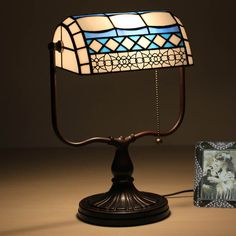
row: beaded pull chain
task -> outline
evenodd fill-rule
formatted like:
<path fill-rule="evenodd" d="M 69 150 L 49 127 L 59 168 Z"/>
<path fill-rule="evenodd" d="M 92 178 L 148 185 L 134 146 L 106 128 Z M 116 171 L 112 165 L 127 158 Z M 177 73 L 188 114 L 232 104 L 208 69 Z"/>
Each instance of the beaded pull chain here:
<path fill-rule="evenodd" d="M 158 144 L 162 142 L 162 139 L 161 141 L 159 134 L 160 136 L 160 109 L 159 88 L 159 81 L 158 72 L 159 71 L 155 70 L 155 94 L 156 102 L 155 106 L 156 112 L 156 128 L 158 135 L 157 139 L 156 140 L 156 141 Z"/>

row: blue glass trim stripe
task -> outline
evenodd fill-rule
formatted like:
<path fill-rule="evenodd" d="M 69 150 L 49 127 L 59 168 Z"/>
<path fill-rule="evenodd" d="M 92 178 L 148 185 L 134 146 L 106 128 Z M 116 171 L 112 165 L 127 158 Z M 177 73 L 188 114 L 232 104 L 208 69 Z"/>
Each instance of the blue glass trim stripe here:
<path fill-rule="evenodd" d="M 160 34 L 161 36 L 162 37 L 166 39 L 169 39 L 171 35 L 172 34 Z"/>
<path fill-rule="evenodd" d="M 156 36 L 156 34 L 152 35 L 145 35 L 145 37 L 149 39 L 151 42 Z"/>
<path fill-rule="evenodd" d="M 143 48 L 138 45 L 135 45 L 133 48 L 133 50 L 143 50 Z"/>
<path fill-rule="evenodd" d="M 164 48 L 171 48 L 175 46 L 169 42 L 167 42 L 164 46 Z"/>
<path fill-rule="evenodd" d="M 132 14 L 135 14 L 136 16 L 137 12 L 121 12 L 119 13 L 115 12 L 113 13 L 104 13 L 108 16 L 117 15 Z"/>
<path fill-rule="evenodd" d="M 179 27 L 177 26 L 173 26 L 171 27 L 158 28 L 154 27 L 149 27 L 150 33 L 172 33 L 179 32 Z"/>
<path fill-rule="evenodd" d="M 116 50 L 117 51 L 127 51 L 127 50 L 124 46 L 120 45 Z"/>
<path fill-rule="evenodd" d="M 139 40 L 140 36 L 130 36 L 129 38 L 136 42 Z"/>
<path fill-rule="evenodd" d="M 121 12 L 105 13 L 98 13 L 88 14 L 84 14 L 72 16 L 75 19 L 86 17 L 99 16 L 106 16 L 104 15 L 109 16 L 115 15 L 130 14 L 143 14 L 151 12 L 166 12 L 166 10 L 162 10 L 152 11 L 146 10 L 146 11 L 130 12 Z"/>
<path fill-rule="evenodd" d="M 96 52 L 91 49 L 89 49 L 89 53 L 92 54 L 96 54 L 94 53 Z"/>
<path fill-rule="evenodd" d="M 99 14 L 86 14 L 75 16 L 72 17 L 75 19 L 86 17 L 99 16 L 106 16 L 103 14 L 97 13 Z"/>
<path fill-rule="evenodd" d="M 127 30 L 117 29 L 117 32 L 119 36 L 123 36 L 136 35 L 144 35 L 149 33 L 147 28 L 146 27 L 141 29 L 135 30 Z"/>
<path fill-rule="evenodd" d="M 102 38 L 104 39 L 100 39 L 96 40 L 103 44 L 107 44 L 106 43 L 108 40 L 108 38 Z"/>
<path fill-rule="evenodd" d="M 182 34 L 180 33 L 176 33 L 177 36 L 181 38 L 182 38 Z"/>
<path fill-rule="evenodd" d="M 152 11 L 139 11 L 138 14 L 142 14 L 149 13 Z"/>
<path fill-rule="evenodd" d="M 103 47 L 101 51 L 100 49 L 100 52 L 105 53 L 111 52 L 111 50 L 106 47 Z"/>
<path fill-rule="evenodd" d="M 151 43 L 148 48 L 149 49 L 158 49 L 159 47 L 159 46 L 153 43 Z"/>
<path fill-rule="evenodd" d="M 117 49 L 113 50 L 110 49 L 105 46 L 105 45 L 108 41 L 110 38 L 110 37 L 102 38 L 97 38 L 93 39 L 103 44 L 103 47 L 98 51 L 100 52 L 96 52 L 91 49 L 89 51 L 90 54 L 103 53 L 109 53 L 113 51 L 116 52 L 139 51 L 137 50 L 148 50 L 164 48 L 174 48 L 178 45 L 173 45 L 169 40 L 172 35 L 178 35 L 175 33 L 164 33 L 160 34 L 151 34 L 153 35 L 148 34 L 143 36 L 140 35 L 119 37 L 112 37 L 111 38 L 116 41 L 120 44 Z M 151 41 L 149 46 L 146 48 L 145 46 L 144 48 L 137 44 L 138 41 L 141 37 L 145 37 Z M 157 35 L 158 35 L 166 39 L 166 43 L 161 47 L 152 41 Z M 133 49 L 127 49 L 123 44 L 122 46 L 122 41 L 126 38 L 128 38 L 134 41 L 135 42 L 133 47 L 131 48 Z M 184 44 L 183 38 L 179 43 L 178 46 L 183 48 Z M 86 40 L 88 44 L 91 44 L 92 39 L 88 39 Z"/>
<path fill-rule="evenodd" d="M 137 12 L 140 14 L 144 13 L 157 12 L 167 12 L 167 10 L 155 10 L 149 11 L 151 10 L 147 10 L 145 11 L 141 11 Z"/>
<path fill-rule="evenodd" d="M 114 40 L 120 43 L 121 42 L 123 41 L 124 37 L 115 37 Z"/>
<path fill-rule="evenodd" d="M 86 39 L 95 38 L 111 37 L 113 37 L 117 36 L 116 33 L 116 31 L 114 30 L 110 30 L 110 31 L 99 33 L 84 32 L 85 37 Z"/>

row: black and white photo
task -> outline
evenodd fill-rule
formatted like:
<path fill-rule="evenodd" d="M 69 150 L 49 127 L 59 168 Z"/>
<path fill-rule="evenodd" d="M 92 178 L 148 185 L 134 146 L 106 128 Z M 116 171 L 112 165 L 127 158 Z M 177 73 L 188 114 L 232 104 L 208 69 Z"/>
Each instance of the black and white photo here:
<path fill-rule="evenodd" d="M 220 151 L 207 150 L 204 151 L 203 172 L 202 183 L 201 194 L 201 198 L 205 200 L 218 199 L 225 199 L 229 201 L 236 200 L 236 181 L 235 177 L 236 173 L 236 150 L 228 151 Z"/>
<path fill-rule="evenodd" d="M 201 142 L 196 146 L 195 167 L 195 178 L 194 197 L 195 205 L 201 207 L 203 206 L 208 207 L 236 207 L 236 142 Z"/>

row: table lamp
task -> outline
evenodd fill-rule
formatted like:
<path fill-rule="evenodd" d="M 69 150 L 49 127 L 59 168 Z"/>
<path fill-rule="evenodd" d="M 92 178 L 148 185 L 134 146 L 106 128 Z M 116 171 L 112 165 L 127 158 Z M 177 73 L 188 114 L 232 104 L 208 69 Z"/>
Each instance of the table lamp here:
<path fill-rule="evenodd" d="M 80 202 L 77 217 L 85 222 L 97 225 L 110 226 L 131 226 L 145 224 L 160 221 L 169 216 L 170 212 L 167 199 L 163 196 L 156 194 L 137 190 L 133 183 L 133 165 L 128 152 L 128 145 L 145 136 L 155 136 L 157 142 L 161 142 L 161 137 L 169 135 L 176 131 L 182 122 L 185 109 L 185 75 L 184 67 L 194 64 L 188 39 L 184 28 L 180 20 L 169 11 L 140 11 L 136 12 L 89 14 L 68 17 L 61 23 L 57 27 L 54 34 L 53 41 L 49 44 L 50 62 L 52 124 L 56 135 L 65 143 L 72 146 L 80 146 L 98 142 L 113 145 L 116 149 L 111 169 L 113 174 L 112 185 L 109 191 L 84 198 Z M 126 137 L 94 137 L 79 141 L 72 141 L 65 138 L 59 129 L 57 115 L 57 104 L 56 69 L 60 68 L 81 75 L 93 76 L 105 73 L 135 71 L 149 69 L 170 68 L 179 67 L 180 73 L 180 91 L 179 114 L 177 120 L 169 130 L 162 133 L 159 129 L 134 133 Z M 158 84 L 156 84 L 156 92 L 158 92 Z M 157 122 L 159 118 L 157 113 Z"/>

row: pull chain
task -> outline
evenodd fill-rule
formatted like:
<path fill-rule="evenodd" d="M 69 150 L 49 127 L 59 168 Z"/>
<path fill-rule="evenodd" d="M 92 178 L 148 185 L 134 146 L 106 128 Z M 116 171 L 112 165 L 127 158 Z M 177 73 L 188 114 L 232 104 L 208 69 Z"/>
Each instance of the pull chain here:
<path fill-rule="evenodd" d="M 157 143 L 161 143 L 163 141 L 160 138 L 160 111 L 159 94 L 159 83 L 158 72 L 159 71 L 155 70 L 155 94 L 156 102 L 155 106 L 156 112 L 156 131 L 157 129 L 158 138 L 156 140 Z"/>

